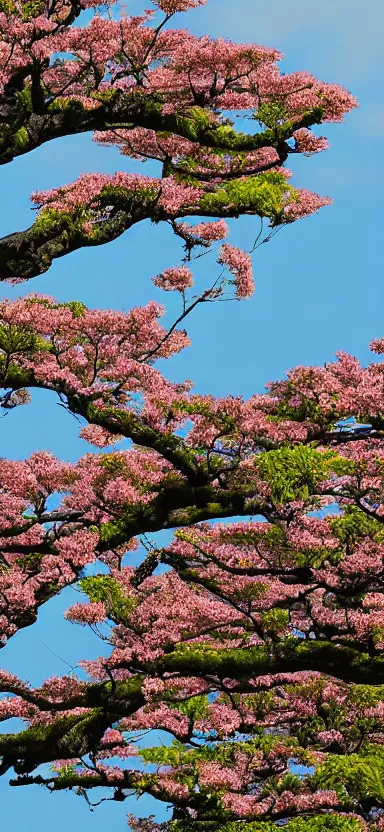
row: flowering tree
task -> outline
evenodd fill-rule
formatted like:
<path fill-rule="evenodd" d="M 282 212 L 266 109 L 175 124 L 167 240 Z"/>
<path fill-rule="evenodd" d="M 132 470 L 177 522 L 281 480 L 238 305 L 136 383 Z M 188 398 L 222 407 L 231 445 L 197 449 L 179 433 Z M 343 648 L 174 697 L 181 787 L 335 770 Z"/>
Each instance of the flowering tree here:
<path fill-rule="evenodd" d="M 55 137 L 93 130 L 98 143 L 119 146 L 123 156 L 160 162 L 160 178 L 129 174 L 85 175 L 74 183 L 31 197 L 39 212 L 32 227 L 0 240 L 0 277 L 19 282 L 46 271 L 55 257 L 114 239 L 143 218 L 169 223 L 184 248 L 182 263 L 153 277 L 156 287 L 180 294 L 180 315 L 168 330 L 159 323 L 164 309 L 156 302 L 127 312 L 89 310 L 80 302 L 66 303 L 38 295 L 0 303 L 0 404 L 6 411 L 27 403 L 34 387 L 50 390 L 82 423 L 81 436 L 103 449 L 125 437 L 130 448 L 85 456 L 75 464 L 62 463 L 43 450 L 24 461 L 2 461 L 0 472 L 0 644 L 35 621 L 40 605 L 75 581 L 85 598 L 65 613 L 74 624 L 89 626 L 112 645 L 109 657 L 81 663 L 88 679 L 75 675 L 49 679 L 37 690 L 10 673 L 0 670 L 0 719 L 22 718 L 26 730 L 0 735 L 0 772 L 11 772 L 12 785 L 42 784 L 52 791 L 72 789 L 85 796 L 100 785 L 113 800 L 146 792 L 174 807 L 167 823 L 130 817 L 130 827 L 137 832 L 271 832 L 282 823 L 291 832 L 358 832 L 384 829 L 384 596 L 383 365 L 376 359 L 366 369 L 344 352 L 325 367 L 299 367 L 251 399 L 193 394 L 190 382 L 170 383 L 155 366 L 158 358 L 169 359 L 190 343 L 181 323 L 202 303 L 250 297 L 254 288 L 250 254 L 229 243 L 226 218 L 249 214 L 270 221 L 264 242 L 279 228 L 318 210 L 330 200 L 290 186 L 285 162 L 292 153 L 313 154 L 328 145 L 309 128 L 326 121 L 340 121 L 356 101 L 338 85 L 321 83 L 307 73 L 280 74 L 276 50 L 203 38 L 167 26 L 174 14 L 202 4 L 200 0 L 158 0 L 140 17 L 94 14 L 85 26 L 72 24 L 93 2 L 4 3 L 1 18 L 0 158 L 5 162 Z M 335 421 L 347 415 L 369 420 L 375 432 L 358 441 L 334 431 Z M 213 255 L 212 283 L 194 295 L 192 259 L 203 252 Z M 233 109 L 258 122 L 259 133 L 238 133 L 224 115 Z M 140 750 L 140 736 L 155 727 L 169 733 L 167 747 Z M 175 530 L 169 545 L 159 549 L 147 535 L 163 529 Z M 146 551 L 138 568 L 130 566 L 130 552 L 142 543 Z M 101 574 L 87 574 L 86 566 L 99 561 Z M 382 339 L 370 345 L 376 356 L 384 352 Z"/>
<path fill-rule="evenodd" d="M 86 26 L 71 25 L 85 10 L 97 5 L 96 0 L 45 0 L 36 4 L 5 2 L 1 14 L 1 56 L 0 158 L 3 163 L 54 138 L 94 129 L 95 140 L 105 145 L 118 145 L 123 155 L 144 160 L 155 159 L 161 163 L 162 175 L 158 179 L 121 173 L 110 176 L 91 174 L 53 192 L 33 194 L 33 200 L 41 212 L 31 228 L 0 240 L 0 278 L 27 279 L 47 270 L 53 259 L 84 246 L 99 245 L 113 239 L 142 219 L 169 222 L 179 234 L 176 219 L 188 216 L 235 217 L 246 213 L 268 218 L 275 227 L 312 213 L 330 200 L 288 185 L 289 172 L 283 166 L 291 153 L 311 154 L 327 148 L 326 138 L 314 136 L 310 127 L 323 122 L 338 121 L 357 104 L 353 96 L 336 84 L 322 83 L 305 71 L 282 75 L 277 63 L 282 56 L 275 49 L 196 37 L 184 30 L 165 27 L 176 13 L 203 4 L 206 0 L 154 0 L 154 9 L 135 17 L 96 14 Z M 257 133 L 238 133 L 224 114 L 240 110 L 260 128 Z"/>

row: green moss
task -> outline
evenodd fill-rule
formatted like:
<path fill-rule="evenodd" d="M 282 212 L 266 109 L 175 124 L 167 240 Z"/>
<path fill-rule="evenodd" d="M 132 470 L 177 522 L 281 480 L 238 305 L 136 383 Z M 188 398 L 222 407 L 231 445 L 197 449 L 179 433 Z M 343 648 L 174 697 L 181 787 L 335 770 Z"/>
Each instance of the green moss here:
<path fill-rule="evenodd" d="M 74 216 L 71 212 L 59 211 L 48 206 L 42 209 L 38 215 L 33 226 L 36 232 L 43 234 L 51 230 L 60 231 L 66 227 L 70 228 L 74 220 Z"/>
<path fill-rule="evenodd" d="M 21 153 L 25 151 L 29 148 L 29 136 L 26 128 L 23 126 L 18 129 L 14 136 L 13 142 L 14 148 L 17 153 Z"/>

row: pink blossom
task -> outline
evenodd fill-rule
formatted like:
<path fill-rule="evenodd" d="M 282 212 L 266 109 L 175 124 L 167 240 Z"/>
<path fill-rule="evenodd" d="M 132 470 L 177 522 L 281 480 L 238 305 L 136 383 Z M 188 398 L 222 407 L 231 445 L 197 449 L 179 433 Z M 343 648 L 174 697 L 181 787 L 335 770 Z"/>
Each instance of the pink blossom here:
<path fill-rule="evenodd" d="M 177 12 L 187 11 L 200 5 L 204 5 L 208 0 L 153 0 L 154 4 L 160 9 L 167 14 L 173 14 Z"/>
<path fill-rule="evenodd" d="M 332 204 L 332 200 L 327 197 L 322 197 L 306 189 L 299 189 L 287 203 L 283 210 L 283 218 L 285 222 L 291 222 L 301 218 L 307 217 L 316 212 L 322 207 Z"/>
<path fill-rule="evenodd" d="M 370 342 L 370 349 L 378 354 L 383 354 L 384 352 L 384 338 L 378 338 L 380 339 L 375 339 Z"/>
<path fill-rule="evenodd" d="M 234 283 L 236 287 L 236 296 L 238 299 L 252 296 L 254 289 L 254 284 L 252 267 L 252 263 L 250 255 L 240 249 L 225 243 L 221 248 L 219 254 L 218 262 L 227 267 L 234 277 Z"/>
<path fill-rule="evenodd" d="M 66 611 L 65 616 L 68 620 L 82 624 L 93 624 L 105 621 L 106 613 L 105 605 L 100 602 L 89 602 L 87 603 L 77 603 L 73 605 Z"/>
<path fill-rule="evenodd" d="M 158 287 L 166 291 L 178 291 L 182 293 L 193 285 L 193 276 L 191 271 L 185 265 L 173 268 L 168 268 L 156 277 L 152 278 L 153 283 Z"/>
<path fill-rule="evenodd" d="M 95 425 L 88 425 L 80 430 L 79 436 L 89 442 L 89 443 L 101 448 L 114 444 L 124 437 L 112 434 L 101 426 Z"/>
<path fill-rule="evenodd" d="M 294 132 L 293 137 L 294 135 L 296 149 L 306 155 L 310 155 L 329 148 L 329 141 L 324 137 L 317 137 L 309 130 L 305 128 L 302 128 Z"/>

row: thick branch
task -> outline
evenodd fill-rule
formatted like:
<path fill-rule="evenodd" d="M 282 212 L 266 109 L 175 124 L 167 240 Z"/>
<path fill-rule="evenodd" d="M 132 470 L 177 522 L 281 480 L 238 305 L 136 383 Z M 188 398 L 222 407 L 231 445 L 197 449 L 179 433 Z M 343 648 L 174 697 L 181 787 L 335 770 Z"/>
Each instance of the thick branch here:
<path fill-rule="evenodd" d="M 256 176 L 247 178 L 246 187 L 237 192 L 235 183 L 224 184 L 214 191 L 203 194 L 196 205 L 188 205 L 171 214 L 158 206 L 158 196 L 153 196 L 153 189 L 146 194 L 144 184 L 142 190 L 136 192 L 119 188 L 114 192 L 110 187 L 105 195 L 101 190 L 96 209 L 90 210 L 91 221 L 86 224 L 74 213 L 45 210 L 28 229 L 0 238 L 0 280 L 18 279 L 30 279 L 47 271 L 54 260 L 85 247 L 95 247 L 113 241 L 138 222 L 149 219 L 155 222 L 174 220 L 189 216 L 220 218 L 235 218 L 247 214 L 270 218 L 274 224 L 278 224 L 279 218 L 268 214 L 268 204 L 265 200 L 265 179 Z M 283 197 L 288 189 L 282 176 L 281 183 L 275 183 L 277 202 L 279 196 Z M 159 194 L 161 187 L 161 180 L 159 180 Z"/>
<path fill-rule="evenodd" d="M 97 224 L 97 232 L 94 236 L 84 233 L 70 214 L 57 214 L 46 222 L 36 221 L 31 227 L 21 232 L 17 232 L 0 239 L 0 280 L 5 280 L 17 278 L 29 279 L 47 271 L 54 260 L 86 246 L 102 245 L 117 238 L 134 224 L 142 219 L 153 218 L 151 211 L 142 203 L 141 213 L 135 215 L 128 209 L 124 211 L 118 210 L 113 217 Z"/>
<path fill-rule="evenodd" d="M 238 680 L 237 691 L 250 692 L 249 680 L 270 674 L 299 671 L 318 671 L 349 683 L 378 685 L 384 683 L 384 657 L 372 657 L 351 648 L 339 646 L 331 642 L 303 642 L 298 639 L 290 639 L 276 647 L 260 647 L 229 650 L 202 650 L 196 647 L 176 651 L 159 659 L 157 663 L 149 668 L 143 666 L 141 670 L 161 674 L 168 672 L 194 676 L 207 676 L 220 679 L 233 678 Z M 57 759 L 78 757 L 94 750 L 106 728 L 119 717 L 131 715 L 145 703 L 141 690 L 141 676 L 122 682 L 90 685 L 86 692 L 66 701 L 45 703 L 45 710 L 64 710 L 85 705 L 93 708 L 88 714 L 60 717 L 48 726 L 44 725 L 19 733 L 0 736 L 1 774 L 13 766 L 18 774 L 26 774 L 42 763 Z M 44 709 L 43 696 L 36 699 Z"/>
<path fill-rule="evenodd" d="M 161 101 L 155 97 L 138 92 L 125 95 L 118 90 L 111 94 L 99 97 L 100 107 L 87 111 L 77 99 L 66 99 L 61 103 L 47 104 L 45 113 L 26 115 L 25 111 L 19 112 L 18 105 L 2 107 L 2 130 L 0 146 L 0 165 L 5 163 L 38 147 L 48 141 L 65 136 L 87 132 L 109 130 L 116 127 L 125 128 L 143 127 L 158 132 L 170 132 L 209 148 L 242 152 L 246 152 L 275 145 L 290 138 L 297 129 L 320 123 L 323 115 L 321 107 L 315 108 L 299 119 L 253 135 L 238 133 L 227 125 L 212 126 L 212 115 L 200 107 L 193 107 L 181 114 L 163 114 Z"/>

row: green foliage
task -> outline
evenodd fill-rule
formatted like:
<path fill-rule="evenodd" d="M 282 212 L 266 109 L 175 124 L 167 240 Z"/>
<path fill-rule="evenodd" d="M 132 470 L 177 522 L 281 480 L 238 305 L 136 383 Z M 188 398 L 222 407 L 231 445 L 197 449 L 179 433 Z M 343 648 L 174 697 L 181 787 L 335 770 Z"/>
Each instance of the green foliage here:
<path fill-rule="evenodd" d="M 254 116 L 254 117 L 260 124 L 272 129 L 278 125 L 284 123 L 287 119 L 287 110 L 285 104 L 284 99 L 280 98 L 271 98 L 265 101 L 260 104 L 257 111 Z"/>
<path fill-rule="evenodd" d="M 105 604 L 109 616 L 115 620 L 120 621 L 126 620 L 137 604 L 135 598 L 130 598 L 124 595 L 120 584 L 111 575 L 97 575 L 83 578 L 79 581 L 80 588 L 88 597 L 91 602 L 101 602 Z"/>
<path fill-rule="evenodd" d="M 355 704 L 365 708 L 372 707 L 384 700 L 384 685 L 351 685 L 349 692 L 349 699 Z"/>
<path fill-rule="evenodd" d="M 220 187 L 213 194 L 205 194 L 201 197 L 199 205 L 203 214 L 205 210 L 209 213 L 217 213 L 219 217 L 221 212 L 226 209 L 233 210 L 234 217 L 246 211 L 270 218 L 277 221 L 288 198 L 294 196 L 296 190 L 289 185 L 284 176 L 277 172 L 269 172 L 242 180 L 232 181 Z"/>
<path fill-rule="evenodd" d="M 43 560 L 44 555 L 39 553 L 30 553 L 32 554 L 24 555 L 16 560 L 17 564 L 22 571 L 27 573 L 30 572 L 36 572 L 40 569 L 42 558 Z"/>
<path fill-rule="evenodd" d="M 23 109 L 28 113 L 32 112 L 33 107 L 32 106 L 32 96 L 30 87 L 25 87 L 17 93 L 18 102 L 21 104 Z"/>
<path fill-rule="evenodd" d="M 38 335 L 31 329 L 25 326 L 20 327 L 12 324 L 0 324 L 0 348 L 5 354 L 9 355 L 21 353 L 32 352 L 50 351 L 52 347 L 50 343 Z"/>
<path fill-rule="evenodd" d="M 285 828 L 286 832 L 362 832 L 363 827 L 361 822 L 357 819 L 342 816 L 328 815 L 326 816 L 304 818 L 298 818 L 289 822 Z M 273 831 L 276 832 L 276 826 Z M 253 832 L 257 832 L 257 828 Z"/>
<path fill-rule="evenodd" d="M 66 302 L 54 303 L 48 298 L 41 297 L 37 295 L 28 298 L 28 305 L 37 304 L 43 306 L 49 309 L 67 308 L 71 311 L 74 318 L 77 318 L 83 316 L 87 310 L 86 306 L 83 302 L 74 300 Z"/>
<path fill-rule="evenodd" d="M 266 635 L 275 636 L 284 632 L 288 626 L 289 620 L 289 612 L 286 610 L 276 608 L 262 612 L 262 625 Z"/>
<path fill-rule="evenodd" d="M 302 787 L 302 778 L 289 772 L 279 779 L 278 777 L 272 777 L 265 782 L 262 788 L 262 795 L 265 797 L 271 795 L 275 796 L 276 794 L 280 795 L 286 790 L 291 792 L 294 794 L 298 794 Z"/>
<path fill-rule="evenodd" d="M 56 718 L 53 722 L 47 725 L 44 723 L 30 727 L 20 733 L 12 734 L 14 733 L 0 735 L 0 756 L 5 756 L 8 754 L 16 754 L 20 753 L 20 756 L 40 745 L 56 741 L 57 737 L 63 736 L 67 732 L 72 732 L 74 735 L 78 729 L 79 717 L 75 714 L 70 714 L 65 716 Z M 88 725 L 95 718 L 94 713 L 92 712 L 84 716 L 83 723 Z"/>
<path fill-rule="evenodd" d="M 384 542 L 384 529 L 380 523 L 364 514 L 357 506 L 348 505 L 343 508 L 343 514 L 331 520 L 331 530 L 340 540 L 344 544 L 355 544 L 366 537 L 380 542 Z"/>
<path fill-rule="evenodd" d="M 333 815 L 309 816 L 291 820 L 282 827 L 270 821 L 237 821 L 220 823 L 211 820 L 194 822 L 172 821 L 169 827 L 169 832 L 279 832 L 279 828 L 287 832 L 363 832 L 363 825 L 358 818 L 354 818 L 343 815 Z"/>
<path fill-rule="evenodd" d="M 43 0 L 29 0 L 26 2 L 22 2 L 21 6 L 23 21 L 28 22 L 32 20 L 42 14 L 44 14 L 45 6 Z"/>
<path fill-rule="evenodd" d="M 34 225 L 35 232 L 36 231 L 44 236 L 50 232 L 54 232 L 58 233 L 66 230 L 67 232 L 74 226 L 75 220 L 75 214 L 68 211 L 60 211 L 45 205 L 36 218 Z"/>
<path fill-rule="evenodd" d="M 355 802 L 374 801 L 377 806 L 384 806 L 384 748 L 371 746 L 360 754 L 352 754 L 347 756 L 331 755 L 325 761 L 317 770 L 313 778 L 313 781 L 317 788 L 334 789 L 346 805 L 353 806 Z"/>
<path fill-rule="evenodd" d="M 16 3 L 11 0 L 0 0 L 0 13 L 12 15 L 16 14 L 21 16 L 22 22 L 27 22 L 41 14 L 44 13 L 44 3 L 40 0 L 31 0 L 28 2 Z"/>
<path fill-rule="evenodd" d="M 58 307 L 66 307 L 70 309 L 74 318 L 83 317 L 87 309 L 86 305 L 80 301 L 72 301 L 58 304 Z"/>
<path fill-rule="evenodd" d="M 188 748 L 176 739 L 170 746 L 157 746 L 140 750 L 140 755 L 145 762 L 151 764 L 171 766 L 177 769 L 180 766 L 194 767 L 204 762 L 213 761 L 229 766 L 237 764 L 237 756 L 239 752 L 248 755 L 250 759 L 261 750 L 266 754 L 270 753 L 274 746 L 279 744 L 281 740 L 278 736 L 265 735 L 261 732 L 249 740 L 238 740 L 234 743 L 230 741 L 218 745 L 210 744 L 201 745 L 197 748 Z M 285 738 L 286 744 L 292 748 L 292 759 L 298 748 L 296 738 Z M 300 758 L 302 762 L 306 759 L 306 752 L 300 751 Z M 182 710 L 179 704 L 177 709 Z M 198 697 L 199 700 L 206 697 Z"/>
<path fill-rule="evenodd" d="M 341 561 L 344 556 L 344 552 L 340 547 L 340 550 L 336 549 L 334 550 L 319 546 L 295 553 L 295 563 L 299 566 L 310 566 L 311 568 L 318 569 L 326 562 L 335 566 Z"/>
<path fill-rule="evenodd" d="M 76 117 L 81 117 L 84 112 L 84 106 L 78 99 L 62 97 L 62 98 L 59 97 L 49 104 L 48 109 L 50 113 L 61 112 L 66 113 L 68 120 L 72 120 L 75 122 Z M 58 60 L 56 66 L 60 63 Z"/>
<path fill-rule="evenodd" d="M 127 473 L 127 464 L 126 459 L 124 455 L 117 452 L 113 453 L 106 453 L 101 456 L 98 463 L 100 467 L 113 476 L 126 475 Z"/>
<path fill-rule="evenodd" d="M 109 545 L 113 547 L 125 543 L 127 539 L 126 524 L 122 521 L 106 522 L 101 525 L 101 527 L 96 526 L 92 527 L 94 531 L 99 532 L 100 540 L 107 549 Z"/>
<path fill-rule="evenodd" d="M 127 204 L 127 200 L 134 198 L 136 202 L 142 201 L 144 203 L 158 198 L 158 187 L 154 185 L 144 185 L 140 188 L 131 188 L 114 185 L 105 185 L 100 192 L 99 201 L 104 200 L 106 205 L 109 202 L 113 202 L 114 206 L 122 205 L 120 206 L 125 208 Z"/>
<path fill-rule="evenodd" d="M 210 120 L 210 114 L 205 109 L 197 107 L 192 107 L 184 114 L 176 114 L 176 122 L 177 126 L 180 130 L 182 135 L 184 135 L 193 141 L 198 141 L 201 135 L 201 131 L 209 129 L 211 121 Z M 158 105 L 158 112 L 161 113 L 162 109 L 161 105 Z"/>
<path fill-rule="evenodd" d="M 205 718 L 208 713 L 209 704 L 207 696 L 202 695 L 200 696 L 196 696 L 183 702 L 175 703 L 174 708 L 193 720 L 193 722 Z"/>
<path fill-rule="evenodd" d="M 18 129 L 14 135 L 13 142 L 14 148 L 17 153 L 21 153 L 29 148 L 29 136 L 26 128 L 23 126 Z"/>
<path fill-rule="evenodd" d="M 255 465 L 260 476 L 267 482 L 270 487 L 272 499 L 278 503 L 282 503 L 302 499 L 306 500 L 316 493 L 316 489 L 319 483 L 329 475 L 330 471 L 344 472 L 348 465 L 347 461 L 341 459 L 332 450 L 322 453 L 307 445 L 308 446 L 285 447 L 260 455 L 256 458 Z"/>

